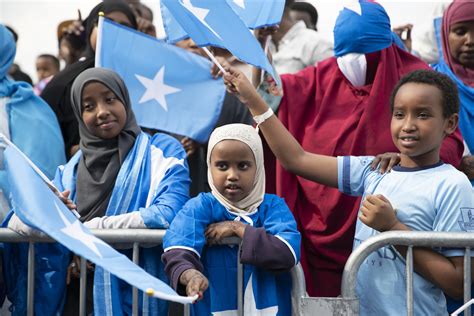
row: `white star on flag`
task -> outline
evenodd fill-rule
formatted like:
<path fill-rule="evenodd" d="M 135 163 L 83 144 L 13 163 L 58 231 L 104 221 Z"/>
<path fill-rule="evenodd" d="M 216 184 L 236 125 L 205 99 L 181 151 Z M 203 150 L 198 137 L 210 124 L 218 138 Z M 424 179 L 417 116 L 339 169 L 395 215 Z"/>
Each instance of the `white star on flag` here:
<path fill-rule="evenodd" d="M 136 74 L 136 77 L 146 89 L 145 92 L 139 101 L 140 104 L 146 102 L 150 100 L 156 100 L 165 111 L 168 111 L 168 108 L 166 100 L 166 95 L 182 91 L 179 89 L 165 84 L 164 81 L 165 66 L 162 66 L 156 74 L 154 78 L 150 79 Z"/>
<path fill-rule="evenodd" d="M 233 0 L 234 3 L 243 9 L 245 9 L 245 1 L 243 0 Z"/>
<path fill-rule="evenodd" d="M 208 14 L 210 10 L 197 7 L 194 7 L 191 2 L 191 0 L 184 0 L 179 2 L 189 11 L 203 24 L 216 36 L 220 39 L 222 39 L 209 25 L 205 20 L 205 19 Z"/>
<path fill-rule="evenodd" d="M 343 8 L 347 8 L 347 9 L 351 10 L 361 16 L 362 15 L 362 11 L 360 3 L 358 0 L 345 0 L 343 3 Z"/>
<path fill-rule="evenodd" d="M 85 232 L 81 226 L 80 221 L 76 220 L 72 223 L 69 222 L 62 212 L 57 204 L 54 204 L 61 219 L 66 226 L 59 230 L 65 234 L 74 239 L 79 240 L 85 244 L 85 246 L 95 253 L 98 257 L 102 258 L 103 257 L 97 247 L 95 243 L 107 245 L 103 241 L 97 238 L 91 234 Z"/>

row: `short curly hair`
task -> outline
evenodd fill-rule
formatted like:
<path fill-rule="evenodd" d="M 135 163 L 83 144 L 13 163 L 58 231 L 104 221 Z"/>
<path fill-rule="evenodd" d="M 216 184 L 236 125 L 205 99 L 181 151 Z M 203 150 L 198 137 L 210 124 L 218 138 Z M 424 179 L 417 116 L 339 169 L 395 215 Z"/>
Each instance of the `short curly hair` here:
<path fill-rule="evenodd" d="M 442 95 L 442 100 L 443 116 L 447 118 L 454 114 L 459 112 L 460 103 L 458 93 L 458 89 L 455 83 L 447 75 L 431 70 L 422 69 L 414 71 L 402 77 L 393 90 L 390 97 L 390 106 L 392 113 L 394 108 L 394 99 L 399 90 L 404 84 L 411 83 L 420 83 L 434 86 L 440 90 Z"/>

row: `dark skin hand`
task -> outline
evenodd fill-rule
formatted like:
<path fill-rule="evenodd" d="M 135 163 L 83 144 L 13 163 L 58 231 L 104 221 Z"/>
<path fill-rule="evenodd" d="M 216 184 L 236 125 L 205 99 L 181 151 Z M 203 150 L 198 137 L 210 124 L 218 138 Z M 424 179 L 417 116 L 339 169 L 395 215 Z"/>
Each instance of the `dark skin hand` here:
<path fill-rule="evenodd" d="M 462 158 L 461 163 L 459 167 L 459 170 L 466 174 L 469 180 L 473 180 L 474 178 L 474 157 L 473 155 L 469 155 Z"/>
<path fill-rule="evenodd" d="M 205 236 L 207 240 L 208 245 L 215 245 L 220 243 L 223 238 L 235 236 L 243 238 L 246 226 L 244 223 L 236 221 L 225 221 L 223 222 L 213 223 L 208 226 L 205 232 Z"/>
<path fill-rule="evenodd" d="M 392 153 L 390 152 L 388 153 L 380 154 L 375 157 L 371 164 L 371 169 L 374 170 L 378 167 L 381 174 L 382 174 L 390 172 L 395 165 L 399 164 L 400 160 L 400 154 L 396 153 Z"/>
<path fill-rule="evenodd" d="M 80 278 L 80 257 L 74 255 L 72 260 L 67 269 L 66 282 L 69 285 L 72 279 L 75 278 Z M 92 271 L 94 271 L 94 266 L 91 262 L 87 261 L 86 266 L 87 270 Z"/>
<path fill-rule="evenodd" d="M 201 300 L 203 297 L 203 293 L 207 290 L 208 286 L 208 279 L 199 271 L 195 269 L 188 269 L 181 274 L 179 279 L 180 283 L 186 287 L 186 292 L 187 296 L 192 296 L 199 295 L 197 300 Z"/>
<path fill-rule="evenodd" d="M 412 44 L 411 33 L 413 26 L 413 24 L 405 24 L 394 28 L 393 32 L 397 34 L 403 42 L 410 53 L 412 49 Z"/>

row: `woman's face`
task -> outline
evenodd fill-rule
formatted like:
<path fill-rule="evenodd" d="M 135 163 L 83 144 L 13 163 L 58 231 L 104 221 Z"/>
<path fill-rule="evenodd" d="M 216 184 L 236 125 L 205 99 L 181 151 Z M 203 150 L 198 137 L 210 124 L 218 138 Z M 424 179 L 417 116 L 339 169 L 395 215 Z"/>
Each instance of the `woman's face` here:
<path fill-rule="evenodd" d="M 470 20 L 472 21 L 461 22 L 450 25 L 450 30 L 448 38 L 450 54 L 455 61 L 465 67 L 474 69 L 474 20 Z"/>
<path fill-rule="evenodd" d="M 82 110 L 82 118 L 85 125 L 89 131 L 92 134 L 103 139 L 110 139 L 116 137 L 124 127 L 126 123 L 127 116 L 125 108 L 123 104 L 111 90 L 106 86 L 99 82 L 89 82 L 84 88 L 82 94 L 81 106 Z"/>
<path fill-rule="evenodd" d="M 105 15 L 105 17 L 115 22 L 125 26 L 133 28 L 132 23 L 124 13 L 119 11 L 113 11 Z M 89 38 L 91 47 L 94 51 L 96 50 L 97 32 L 98 29 L 96 25 L 92 30 Z"/>

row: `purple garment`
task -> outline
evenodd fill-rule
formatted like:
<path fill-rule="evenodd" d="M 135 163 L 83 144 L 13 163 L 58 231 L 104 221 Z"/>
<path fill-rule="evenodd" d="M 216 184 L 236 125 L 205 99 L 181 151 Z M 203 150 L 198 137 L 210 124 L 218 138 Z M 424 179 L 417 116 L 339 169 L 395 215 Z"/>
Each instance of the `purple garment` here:
<path fill-rule="evenodd" d="M 264 228 L 256 228 L 248 225 L 245 230 L 240 256 L 240 260 L 242 264 L 249 264 L 257 267 L 276 272 L 280 272 L 287 271 L 295 265 L 295 258 L 288 246 L 278 238 L 270 234 L 267 234 Z M 165 252 L 162 256 L 162 260 L 165 265 L 165 271 L 170 279 L 170 284 L 179 293 L 186 290 L 179 285 L 179 278 L 183 272 L 189 269 L 195 269 L 203 273 L 203 267 L 198 257 L 194 252 L 180 248 L 176 248 Z"/>

